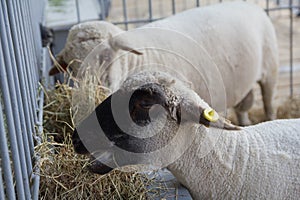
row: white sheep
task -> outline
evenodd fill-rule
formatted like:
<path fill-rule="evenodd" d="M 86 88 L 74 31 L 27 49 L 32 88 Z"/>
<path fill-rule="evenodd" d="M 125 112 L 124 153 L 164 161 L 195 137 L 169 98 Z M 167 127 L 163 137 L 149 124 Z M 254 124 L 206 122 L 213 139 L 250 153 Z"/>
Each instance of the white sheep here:
<path fill-rule="evenodd" d="M 181 183 L 187 187 L 195 199 L 294 199 L 298 199 L 300 194 L 300 119 L 293 120 L 277 120 L 247 127 L 240 131 L 225 131 L 217 136 L 212 136 L 216 131 L 213 129 L 209 130 L 203 127 L 196 131 L 196 136 L 195 141 L 184 155 L 176 161 L 167 167 L 176 177 Z M 197 144 L 203 143 L 202 139 L 206 137 L 212 137 L 216 142 L 212 151 L 203 157 Z"/>
<path fill-rule="evenodd" d="M 49 75 L 54 75 L 64 70 L 65 71 L 69 64 L 72 69 L 73 74 L 75 77 L 77 73 L 82 62 L 91 51 L 98 45 L 102 42 L 113 36 L 122 32 L 122 30 L 116 26 L 108 22 L 102 21 L 91 21 L 87 22 L 84 22 L 73 26 L 69 31 L 66 42 L 65 46 L 56 57 L 57 63 L 64 69 L 59 69 L 59 67 L 55 65 L 49 70 Z"/>
<path fill-rule="evenodd" d="M 109 172 L 115 166 L 121 166 L 131 159 L 131 164 L 156 164 L 167 165 L 168 168 L 180 182 L 188 188 L 194 199 L 299 199 L 300 192 L 300 119 L 286 120 L 277 120 L 243 128 L 235 127 L 212 111 L 209 105 L 184 83 L 177 79 L 164 73 L 146 71 L 129 77 L 119 89 L 99 105 L 94 112 L 75 129 L 73 139 L 75 151 L 79 153 L 100 152 L 96 157 L 101 161 L 93 168 L 94 172 L 102 174 Z M 136 154 L 143 155 L 150 154 L 143 160 L 134 160 Z M 177 159 L 169 163 L 161 162 L 168 160 L 171 156 Z M 126 150 L 125 154 L 118 152 L 118 148 Z M 108 142 L 103 140 L 103 133 L 107 137 Z M 179 153 L 183 154 L 179 157 L 175 156 Z M 168 145 L 175 140 L 174 145 Z"/>
<path fill-rule="evenodd" d="M 276 37 L 274 29 L 270 20 L 262 8 L 246 2 L 233 2 L 188 10 L 171 17 L 151 23 L 140 28 L 120 34 L 103 43 L 91 53 L 89 58 L 85 60 L 85 64 L 90 64 L 93 57 L 98 63 L 93 66 L 95 71 L 99 71 L 102 80 L 112 91 L 116 91 L 127 77 L 142 70 L 150 68 L 159 71 L 167 71 L 173 75 L 181 76 L 182 81 L 189 82 L 193 90 L 218 111 L 224 111 L 230 107 L 234 107 L 238 117 L 240 125 L 247 125 L 251 123 L 247 112 L 253 104 L 253 86 L 258 82 L 261 87 L 266 115 L 268 120 L 275 119 L 275 112 L 273 106 L 273 98 L 277 79 L 278 57 Z M 98 60 L 106 63 L 100 71 L 99 66 L 103 63 Z M 132 51 L 133 55 L 119 50 Z M 83 67 L 79 70 L 83 71 L 87 68 Z M 144 54 L 138 56 L 134 54 Z"/>

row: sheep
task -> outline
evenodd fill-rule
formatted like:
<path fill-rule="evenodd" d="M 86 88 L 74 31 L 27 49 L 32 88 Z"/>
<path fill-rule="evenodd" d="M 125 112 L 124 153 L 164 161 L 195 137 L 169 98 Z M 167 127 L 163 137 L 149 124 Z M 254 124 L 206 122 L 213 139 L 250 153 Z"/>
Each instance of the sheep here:
<path fill-rule="evenodd" d="M 118 34 L 99 45 L 89 56 L 82 65 L 86 66 L 93 59 L 99 62 L 92 67 L 98 73 L 101 80 L 112 92 L 116 91 L 127 77 L 144 69 L 150 68 L 160 71 L 167 71 L 184 79 L 201 97 L 218 111 L 224 111 L 228 108 L 234 107 L 237 114 L 240 125 L 251 125 L 247 112 L 253 104 L 253 86 L 258 82 L 261 86 L 265 112 L 267 120 L 272 120 L 276 118 L 273 100 L 277 80 L 278 62 L 278 57 L 276 37 L 274 29 L 270 20 L 261 7 L 245 2 L 221 3 L 223 4 L 188 10 L 171 17 L 148 24 L 140 28 Z M 81 73 L 87 67 L 80 67 Z M 100 70 L 98 66 L 106 62 Z"/>
<path fill-rule="evenodd" d="M 56 57 L 57 63 L 64 69 L 60 69 L 55 64 L 49 71 L 50 76 L 54 75 L 60 72 L 61 70 L 65 71 L 69 64 L 71 66 L 73 75 L 76 76 L 81 64 L 81 63 L 84 59 L 97 45 L 110 37 L 122 32 L 122 30 L 116 26 L 108 22 L 102 21 L 88 21 L 75 25 L 70 29 L 68 34 L 67 39 L 65 46 Z M 71 61 L 76 61 L 72 63 Z"/>
<path fill-rule="evenodd" d="M 221 117 L 186 84 L 180 80 L 163 72 L 144 71 L 129 77 L 118 90 L 101 103 L 90 116 L 83 121 L 74 131 L 73 138 L 74 149 L 77 153 L 86 154 L 90 152 L 98 158 L 97 165 L 92 171 L 102 174 L 108 173 L 112 168 L 125 165 L 144 164 L 166 166 L 183 185 L 187 187 L 194 199 L 299 199 L 300 192 L 300 119 L 286 120 L 277 120 L 246 127 L 237 127 Z"/>

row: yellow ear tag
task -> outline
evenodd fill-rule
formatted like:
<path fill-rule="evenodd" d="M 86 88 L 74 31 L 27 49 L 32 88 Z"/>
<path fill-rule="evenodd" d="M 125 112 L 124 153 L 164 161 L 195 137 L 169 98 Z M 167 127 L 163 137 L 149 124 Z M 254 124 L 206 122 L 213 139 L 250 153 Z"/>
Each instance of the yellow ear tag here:
<path fill-rule="evenodd" d="M 211 122 L 216 122 L 219 118 L 219 117 L 218 113 L 214 110 L 210 108 L 206 108 L 208 109 L 205 109 L 203 115 L 205 119 Z"/>

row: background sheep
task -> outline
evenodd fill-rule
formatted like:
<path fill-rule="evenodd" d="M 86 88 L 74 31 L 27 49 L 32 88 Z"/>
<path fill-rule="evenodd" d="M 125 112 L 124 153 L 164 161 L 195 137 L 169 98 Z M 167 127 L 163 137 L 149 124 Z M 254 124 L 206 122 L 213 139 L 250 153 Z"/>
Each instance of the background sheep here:
<path fill-rule="evenodd" d="M 115 35 L 123 31 L 116 26 L 110 23 L 103 21 L 89 21 L 91 22 L 86 22 L 75 25 L 70 29 L 64 49 L 56 56 L 57 63 L 64 68 L 59 70 L 59 67 L 54 65 L 49 71 L 49 75 L 55 75 L 61 71 L 66 69 L 69 63 L 75 77 L 81 64 L 81 63 L 92 50 L 98 45 L 102 42 Z"/>
<path fill-rule="evenodd" d="M 260 83 L 267 119 L 275 119 L 275 112 L 273 106 L 273 97 L 277 77 L 278 61 L 276 38 L 273 26 L 264 11 L 255 5 L 243 2 L 235 2 L 193 9 L 125 33 L 117 36 L 104 43 L 87 59 L 85 64 L 91 63 L 90 60 L 95 59 L 99 63 L 94 65 L 95 73 L 98 69 L 102 81 L 113 91 L 116 91 L 127 77 L 136 72 L 149 68 L 161 71 L 172 70 L 183 77 L 184 81 L 190 82 L 191 88 L 207 102 L 219 111 L 224 111 L 229 107 L 234 107 L 238 115 L 239 124 L 244 125 L 250 124 L 247 111 L 252 106 L 253 100 L 252 90 L 256 82 Z M 141 56 L 126 54 L 118 49 L 129 51 L 136 54 L 144 54 Z M 99 58 L 107 64 L 100 70 L 98 66 L 103 62 L 99 62 Z"/>
<path fill-rule="evenodd" d="M 175 175 L 178 180 L 188 188 L 195 199 L 211 198 L 216 199 L 220 198 L 241 199 L 245 198 L 282 199 L 297 199 L 300 193 L 300 119 L 272 121 L 244 128 L 240 130 L 222 118 L 218 118 L 216 114 L 211 114 L 216 120 L 211 120 L 204 115 L 204 111 L 211 108 L 196 93 L 179 80 L 162 73 L 148 71 L 132 76 L 126 80 L 120 89 L 108 98 L 97 107 L 94 113 L 81 123 L 74 132 L 73 143 L 76 151 L 80 153 L 88 153 L 87 149 L 91 152 L 102 152 L 97 157 L 106 164 L 98 164 L 98 173 L 106 173 L 111 170 L 111 166 L 122 166 L 123 161 L 115 149 L 120 148 L 134 153 L 147 154 L 154 152 L 154 156 L 143 160 L 132 160 L 132 164 L 158 164 L 157 160 L 167 160 L 182 149 L 187 148 L 177 160 L 168 164 L 168 169 Z M 169 144 L 180 134 L 180 140 L 172 148 L 168 149 Z M 118 117 L 123 116 L 122 120 L 123 124 L 118 124 L 114 114 L 114 108 L 118 113 Z M 108 143 L 102 140 L 102 133 L 108 138 Z M 158 126 L 157 120 L 164 123 L 162 128 Z M 169 150 L 165 154 L 160 154 L 165 148 Z M 147 138 L 143 136 L 151 134 L 155 135 Z M 83 142 L 78 138 L 79 133 Z M 129 106 L 126 102 L 129 97 Z M 126 161 L 132 158 L 127 156 Z M 223 128 L 228 130 L 219 130 Z"/>

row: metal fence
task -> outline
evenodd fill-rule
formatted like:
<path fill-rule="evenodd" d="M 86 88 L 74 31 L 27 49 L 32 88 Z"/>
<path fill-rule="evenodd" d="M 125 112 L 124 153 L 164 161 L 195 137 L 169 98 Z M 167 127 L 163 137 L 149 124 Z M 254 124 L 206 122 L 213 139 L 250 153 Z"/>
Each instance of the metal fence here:
<path fill-rule="evenodd" d="M 34 152 L 34 147 L 39 141 L 38 132 L 41 131 L 42 118 L 43 94 L 39 87 L 40 78 L 45 70 L 46 62 L 45 58 L 46 50 L 42 48 L 40 26 L 43 22 L 44 10 L 46 0 L 1 0 L 0 7 L 0 101 L 0 199 L 38 199 L 39 177 L 34 173 L 37 157 Z"/>

